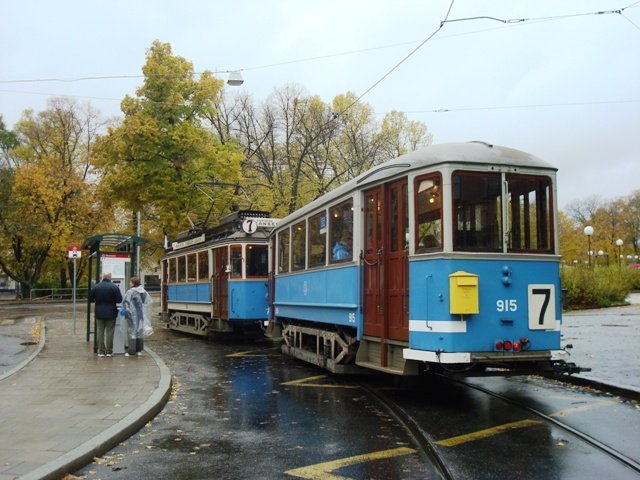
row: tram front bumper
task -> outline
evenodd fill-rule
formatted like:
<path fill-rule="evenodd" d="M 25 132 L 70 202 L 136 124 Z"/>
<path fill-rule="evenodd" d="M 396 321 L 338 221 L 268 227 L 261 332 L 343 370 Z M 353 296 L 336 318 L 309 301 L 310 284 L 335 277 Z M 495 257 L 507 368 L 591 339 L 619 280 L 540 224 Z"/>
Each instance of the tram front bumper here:
<path fill-rule="evenodd" d="M 556 361 L 565 361 L 570 354 L 564 350 L 529 351 L 511 352 L 453 352 L 433 351 L 417 350 L 408 348 L 403 350 L 403 357 L 407 360 L 413 360 L 431 363 L 454 364 L 487 363 L 523 362 Z"/>

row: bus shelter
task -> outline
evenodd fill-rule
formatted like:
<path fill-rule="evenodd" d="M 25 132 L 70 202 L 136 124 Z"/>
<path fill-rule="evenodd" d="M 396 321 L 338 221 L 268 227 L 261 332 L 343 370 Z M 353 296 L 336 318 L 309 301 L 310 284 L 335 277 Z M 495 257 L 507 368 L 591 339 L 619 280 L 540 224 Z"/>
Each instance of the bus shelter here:
<path fill-rule="evenodd" d="M 91 304 L 89 300 L 91 290 L 102 278 L 103 273 L 111 273 L 113 282 L 121 289 L 123 296 L 127 288 L 130 278 L 139 274 L 138 270 L 139 266 L 140 245 L 149 241 L 143 238 L 132 234 L 116 233 L 104 233 L 85 238 L 81 249 L 89 251 L 88 260 L 88 273 L 86 331 L 86 342 L 90 341 L 91 329 Z M 93 330 L 94 338 L 94 354 L 97 350 L 96 335 L 96 325 L 94 320 Z"/>

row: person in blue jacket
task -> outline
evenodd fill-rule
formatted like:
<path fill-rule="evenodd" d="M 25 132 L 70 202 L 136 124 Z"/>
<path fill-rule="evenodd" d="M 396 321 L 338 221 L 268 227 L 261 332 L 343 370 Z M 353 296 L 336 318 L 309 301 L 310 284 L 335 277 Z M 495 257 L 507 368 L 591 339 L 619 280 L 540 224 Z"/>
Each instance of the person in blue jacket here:
<path fill-rule="evenodd" d="M 342 239 L 336 242 L 332 250 L 332 260 L 337 261 L 344 260 L 348 260 L 352 259 L 351 245 L 350 243 L 351 239 L 350 236 L 345 234 Z"/>
<path fill-rule="evenodd" d="M 117 304 L 122 302 L 123 298 L 119 287 L 111 281 L 112 277 L 111 273 L 105 273 L 101 281 L 90 291 L 90 302 L 95 302 L 95 310 L 97 353 L 99 357 L 111 357 L 113 354 L 113 342 L 116 319 L 118 314 L 118 309 Z"/>

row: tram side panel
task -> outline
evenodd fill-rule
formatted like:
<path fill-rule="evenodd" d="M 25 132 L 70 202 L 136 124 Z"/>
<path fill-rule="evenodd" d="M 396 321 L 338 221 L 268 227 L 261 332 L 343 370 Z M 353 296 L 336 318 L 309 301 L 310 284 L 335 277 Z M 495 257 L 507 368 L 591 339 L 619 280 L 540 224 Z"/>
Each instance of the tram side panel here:
<path fill-rule="evenodd" d="M 284 319 L 295 319 L 351 327 L 360 331 L 362 327 L 361 316 L 359 309 L 359 294 L 358 290 L 359 278 L 357 265 L 351 264 L 343 267 L 282 275 L 276 277 L 275 300 L 274 304 L 276 317 Z"/>
<path fill-rule="evenodd" d="M 353 365 L 362 329 L 362 317 L 359 300 L 359 267 L 354 264 L 341 267 L 276 276 L 275 300 L 274 305 L 276 321 L 282 327 L 283 353 L 317 365 L 335 373 L 355 373 L 361 371 Z"/>
<path fill-rule="evenodd" d="M 263 280 L 229 281 L 228 301 L 229 309 L 229 320 L 231 323 L 248 320 L 266 320 L 268 313 L 268 280 Z"/>
<path fill-rule="evenodd" d="M 249 326 L 258 331 L 261 323 L 267 319 L 267 306 L 268 284 L 266 280 L 243 280 L 239 281 L 229 281 L 227 295 L 228 314 L 227 318 L 217 317 L 212 313 L 211 292 L 211 283 L 169 285 L 167 289 L 168 303 L 168 313 L 171 328 L 201 335 L 207 335 L 213 332 L 222 332 L 245 328 Z"/>

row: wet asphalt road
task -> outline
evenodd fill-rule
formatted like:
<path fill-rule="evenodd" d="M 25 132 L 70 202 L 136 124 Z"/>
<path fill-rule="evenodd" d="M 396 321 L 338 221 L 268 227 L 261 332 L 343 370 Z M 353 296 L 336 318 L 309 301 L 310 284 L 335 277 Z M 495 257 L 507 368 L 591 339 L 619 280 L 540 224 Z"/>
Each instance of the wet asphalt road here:
<path fill-rule="evenodd" d="M 172 398 L 161 413 L 137 434 L 74 475 L 89 479 L 165 478 L 169 479 L 240 478 L 392 479 L 437 478 L 427 460 L 409 435 L 388 412 L 347 378 L 332 376 L 296 360 L 285 358 L 274 345 L 266 341 L 251 343 L 211 341 L 165 330 L 159 324 L 147 344 L 163 358 L 175 377 Z M 457 478 L 521 478 L 532 479 L 639 478 L 637 473 L 589 447 L 557 427 L 536 421 L 532 415 L 459 385 L 432 382 L 410 390 L 395 388 L 392 382 L 383 385 L 385 390 L 423 426 Z M 477 379 L 472 382 L 522 401 L 558 417 L 634 459 L 639 459 L 640 408 L 636 402 L 535 377 Z M 43 306 L 22 305 L 14 310 L 2 307 L 3 333 L 11 326 L 28 335 L 29 319 L 36 315 L 68 315 L 69 305 Z M 476 434 L 505 426 L 517 425 L 483 437 Z"/>
<path fill-rule="evenodd" d="M 413 479 L 436 478 L 426 460 L 407 432 L 382 408 L 355 385 L 327 376 L 323 372 L 282 356 L 272 343 L 265 341 L 254 343 L 230 343 L 206 340 L 157 328 L 147 344 L 163 359 L 174 375 L 174 389 L 169 403 L 157 417 L 132 438 L 74 475 L 90 479 L 154 478 L 159 479 L 238 479 L 322 478 L 335 469 L 344 477 L 357 479 Z"/>
<path fill-rule="evenodd" d="M 638 403 L 613 395 L 535 376 L 509 377 L 468 378 L 461 384 L 447 380 L 435 380 L 414 389 L 390 391 L 390 396 L 426 430 L 436 450 L 448 467 L 455 479 L 498 479 L 511 478 L 544 480 L 551 479 L 581 480 L 592 479 L 640 479 L 640 474 L 609 455 L 594 448 L 573 434 L 519 406 L 514 406 L 500 399 L 467 387 L 465 383 L 479 386 L 535 410 L 588 435 L 638 463 L 640 459 L 640 445 L 637 441 L 640 430 L 640 410 Z"/>

